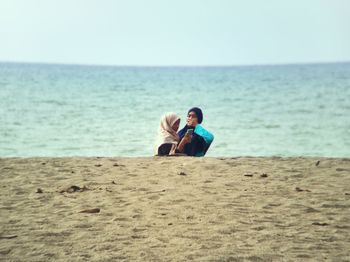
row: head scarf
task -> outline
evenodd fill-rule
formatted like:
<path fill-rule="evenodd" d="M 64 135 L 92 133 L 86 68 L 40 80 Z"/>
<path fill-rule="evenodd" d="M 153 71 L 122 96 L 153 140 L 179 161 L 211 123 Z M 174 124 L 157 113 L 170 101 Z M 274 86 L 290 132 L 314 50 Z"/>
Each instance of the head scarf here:
<path fill-rule="evenodd" d="M 197 107 L 195 107 L 191 108 L 188 112 L 189 115 L 190 112 L 194 112 L 196 114 L 198 121 L 199 124 L 202 123 L 203 119 L 203 114 L 201 109 Z"/>
<path fill-rule="evenodd" d="M 203 120 L 203 114 L 201 109 L 197 107 L 195 107 L 191 108 L 188 112 L 188 115 L 190 112 L 194 112 L 196 114 L 198 122 L 198 124 L 201 124 Z M 178 133 L 178 134 L 181 140 L 183 138 L 187 131 L 187 129 L 191 128 L 195 128 L 194 127 L 190 127 L 186 124 Z"/>
<path fill-rule="evenodd" d="M 175 113 L 171 112 L 172 113 L 167 113 L 161 117 L 160 126 L 159 125 L 158 135 L 156 143 L 156 155 L 158 152 L 158 148 L 163 144 L 167 143 L 176 144 L 178 143 L 180 139 L 177 133 L 172 128 L 176 121 L 177 121 L 181 118 Z"/>

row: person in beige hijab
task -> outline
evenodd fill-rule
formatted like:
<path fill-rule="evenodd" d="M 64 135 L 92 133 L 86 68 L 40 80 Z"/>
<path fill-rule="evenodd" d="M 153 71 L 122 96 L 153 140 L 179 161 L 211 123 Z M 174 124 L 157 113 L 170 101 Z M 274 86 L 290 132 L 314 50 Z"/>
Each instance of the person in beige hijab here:
<path fill-rule="evenodd" d="M 155 155 L 161 156 L 168 155 L 178 155 L 182 153 L 184 148 L 185 144 L 190 142 L 190 137 L 187 139 L 182 139 L 180 144 L 180 139 L 177 133 L 181 121 L 179 116 L 175 113 L 171 112 L 172 113 L 167 113 L 161 117 L 160 126 L 159 125 L 158 135 L 156 143 Z"/>

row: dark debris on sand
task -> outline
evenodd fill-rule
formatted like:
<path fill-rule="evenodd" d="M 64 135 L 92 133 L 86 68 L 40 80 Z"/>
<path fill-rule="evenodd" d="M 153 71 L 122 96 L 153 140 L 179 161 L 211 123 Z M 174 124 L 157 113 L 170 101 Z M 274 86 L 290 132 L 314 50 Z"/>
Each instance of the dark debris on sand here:
<path fill-rule="evenodd" d="M 313 222 L 312 225 L 322 226 L 326 226 L 330 224 L 327 223 L 315 222 Z"/>
<path fill-rule="evenodd" d="M 298 187 L 297 187 L 294 189 L 298 192 L 304 192 L 302 191 L 308 192 L 312 192 L 310 190 L 306 189 L 302 189 Z"/>
<path fill-rule="evenodd" d="M 84 186 L 84 187 L 81 188 L 81 187 L 74 185 L 73 185 L 69 187 L 58 192 L 61 193 L 66 193 L 64 192 L 68 193 L 81 192 L 89 190 L 88 188 Z"/>
<path fill-rule="evenodd" d="M 100 208 L 94 208 L 92 209 L 86 209 L 79 212 L 80 213 L 99 213 L 100 212 Z"/>

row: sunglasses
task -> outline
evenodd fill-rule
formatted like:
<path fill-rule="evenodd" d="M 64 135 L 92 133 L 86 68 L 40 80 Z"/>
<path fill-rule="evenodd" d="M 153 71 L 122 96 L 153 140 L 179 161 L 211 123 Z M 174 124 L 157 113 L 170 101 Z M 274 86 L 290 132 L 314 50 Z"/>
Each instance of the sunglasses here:
<path fill-rule="evenodd" d="M 190 113 L 186 116 L 189 118 L 197 118 L 196 114 L 194 113 Z"/>

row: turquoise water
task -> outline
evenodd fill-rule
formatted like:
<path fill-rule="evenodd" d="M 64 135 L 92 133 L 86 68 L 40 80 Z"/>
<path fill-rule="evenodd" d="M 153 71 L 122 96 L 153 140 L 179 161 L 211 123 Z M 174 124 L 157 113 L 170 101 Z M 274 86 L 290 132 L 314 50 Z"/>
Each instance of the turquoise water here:
<path fill-rule="evenodd" d="M 153 146 L 161 114 L 170 111 L 176 111 L 182 118 L 182 126 L 189 107 L 200 106 L 204 113 L 203 126 L 214 133 L 215 140 L 208 152 L 208 156 L 240 156 L 244 155 L 257 156 L 315 156 L 350 157 L 350 63 L 270 66 L 220 67 L 114 67 L 34 64 L 0 63 L 0 157 L 17 156 L 149 156 L 153 154 Z"/>

